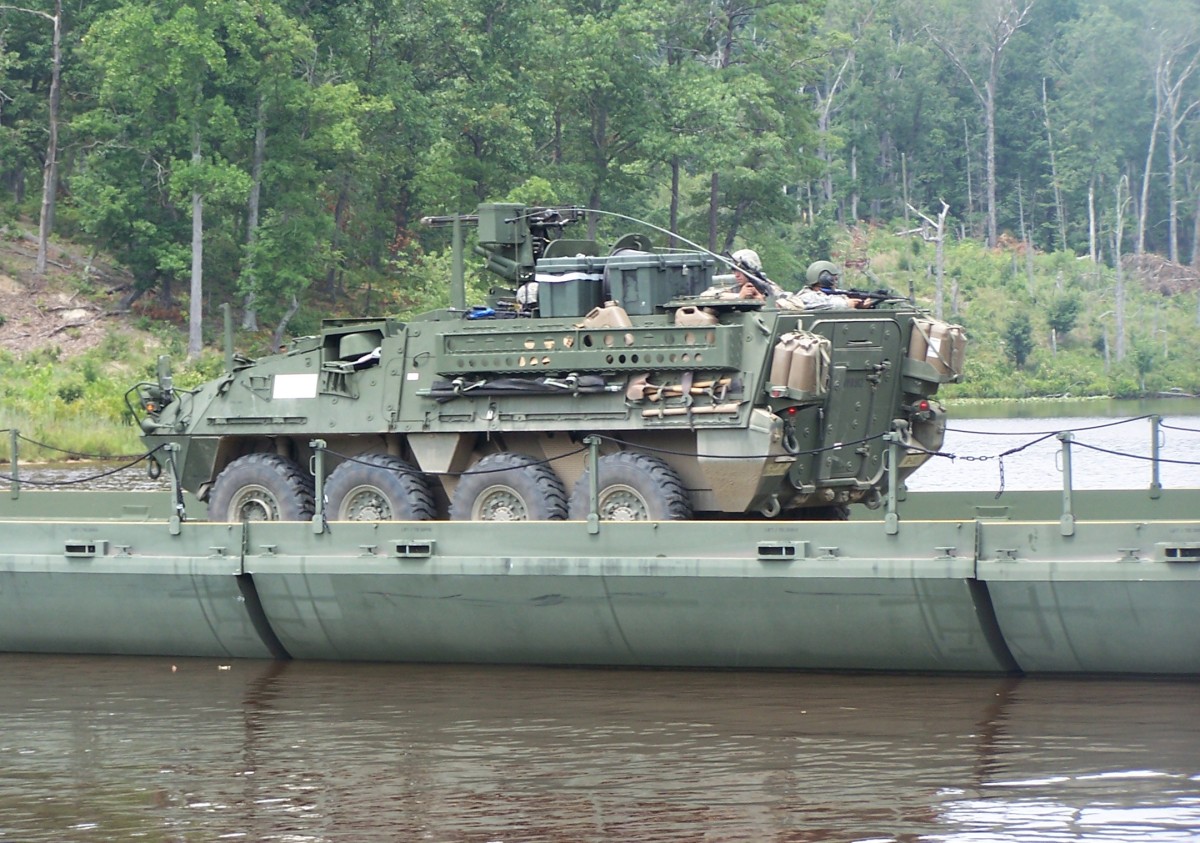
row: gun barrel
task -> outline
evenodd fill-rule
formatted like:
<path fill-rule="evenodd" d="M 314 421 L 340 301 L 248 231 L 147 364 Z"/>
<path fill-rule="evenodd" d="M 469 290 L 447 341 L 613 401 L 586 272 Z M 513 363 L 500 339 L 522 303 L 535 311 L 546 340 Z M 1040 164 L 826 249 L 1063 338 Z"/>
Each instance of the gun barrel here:
<path fill-rule="evenodd" d="M 425 216 L 420 219 L 422 224 L 434 227 L 441 227 L 453 225 L 456 218 L 463 223 L 477 223 L 479 218 L 478 215 L 470 214 L 462 214 L 460 215 Z"/>

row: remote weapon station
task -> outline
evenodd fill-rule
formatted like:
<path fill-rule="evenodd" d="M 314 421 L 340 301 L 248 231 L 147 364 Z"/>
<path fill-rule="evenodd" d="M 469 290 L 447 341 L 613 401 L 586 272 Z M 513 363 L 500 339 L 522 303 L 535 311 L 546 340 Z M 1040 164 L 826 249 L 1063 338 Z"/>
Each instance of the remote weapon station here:
<path fill-rule="evenodd" d="M 845 517 L 850 504 L 880 505 L 881 495 L 921 465 L 942 443 L 946 414 L 934 397 L 940 384 L 961 378 L 964 338 L 959 328 L 934 320 L 902 298 L 886 299 L 869 310 L 791 311 L 778 302 L 705 295 L 722 260 L 704 251 L 659 250 L 644 234 L 624 235 L 609 250 L 590 240 L 564 238 L 565 227 L 587 215 L 585 210 L 486 203 L 471 217 L 427 218 L 426 223 L 455 225 L 456 263 L 461 266 L 461 221 L 476 224 L 477 252 L 505 283 L 493 288 L 487 304 L 467 308 L 458 271 L 450 307 L 404 321 L 388 318 L 326 320 L 319 335 L 295 338 L 281 353 L 253 361 L 227 353 L 228 372 L 192 391 L 174 388 L 168 362 L 160 359 L 158 382 L 138 384 L 125 396 L 151 446 L 182 488 L 206 502 L 211 521 L 310 520 L 319 510 L 327 520 L 648 520 Z"/>

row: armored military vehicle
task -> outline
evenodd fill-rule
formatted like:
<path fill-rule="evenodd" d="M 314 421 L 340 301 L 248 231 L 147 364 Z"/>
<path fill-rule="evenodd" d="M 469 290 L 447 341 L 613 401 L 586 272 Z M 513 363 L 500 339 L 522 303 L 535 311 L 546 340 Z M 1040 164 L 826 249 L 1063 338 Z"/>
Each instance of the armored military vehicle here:
<path fill-rule="evenodd" d="M 206 501 L 211 520 L 309 520 L 320 502 L 328 520 L 556 520 L 560 519 L 645 520 L 844 517 L 848 504 L 878 505 L 882 490 L 916 470 L 943 441 L 944 411 L 934 397 L 940 385 L 962 377 L 962 330 L 934 320 L 902 298 L 882 297 L 872 309 L 800 311 L 771 295 L 761 300 L 708 294 L 726 265 L 710 252 L 660 249 L 644 234 L 625 235 L 610 248 L 563 234 L 586 210 L 485 203 L 472 217 L 427 219 L 434 224 L 466 221 L 476 226 L 476 251 L 500 280 L 486 303 L 467 307 L 458 278 L 453 306 L 403 321 L 391 318 L 326 320 L 319 335 L 296 338 L 280 353 L 254 361 L 230 355 L 225 375 L 194 390 L 176 389 L 162 360 L 157 382 L 137 384 L 126 396 L 148 443 L 176 474 L 179 486 Z"/>

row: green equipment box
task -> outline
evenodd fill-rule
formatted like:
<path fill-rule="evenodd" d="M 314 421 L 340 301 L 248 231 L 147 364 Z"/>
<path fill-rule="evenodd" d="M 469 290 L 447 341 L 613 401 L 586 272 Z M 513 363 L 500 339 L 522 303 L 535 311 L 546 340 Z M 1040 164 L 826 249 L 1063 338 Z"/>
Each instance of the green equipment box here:
<path fill-rule="evenodd" d="M 541 317 L 572 317 L 585 315 L 605 302 L 604 275 L 605 258 L 581 256 L 543 259 L 537 262 L 535 279 L 538 283 L 538 306 Z"/>
<path fill-rule="evenodd" d="M 651 315 L 669 300 L 699 295 L 711 285 L 715 261 L 707 257 L 690 254 L 628 253 L 607 258 L 606 279 L 610 297 L 622 305 L 629 315 Z"/>

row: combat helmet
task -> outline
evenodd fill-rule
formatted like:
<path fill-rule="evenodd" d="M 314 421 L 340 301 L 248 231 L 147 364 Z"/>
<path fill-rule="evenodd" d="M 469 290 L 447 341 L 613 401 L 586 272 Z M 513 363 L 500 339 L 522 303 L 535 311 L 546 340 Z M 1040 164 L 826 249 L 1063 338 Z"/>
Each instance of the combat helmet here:
<path fill-rule="evenodd" d="M 733 262 L 735 269 L 747 270 L 752 273 L 757 274 L 761 274 L 762 270 L 762 262 L 757 252 L 751 249 L 742 249 L 735 252 L 730 256 Z"/>
<path fill-rule="evenodd" d="M 840 278 L 841 274 L 841 270 L 837 265 L 830 261 L 826 260 L 820 260 L 812 263 L 807 269 L 806 273 L 807 285 L 812 286 L 821 283 L 827 283 L 831 286 L 835 286 Z M 831 277 L 827 279 L 822 278 L 823 273 L 828 273 Z"/>

